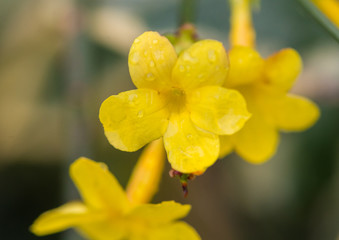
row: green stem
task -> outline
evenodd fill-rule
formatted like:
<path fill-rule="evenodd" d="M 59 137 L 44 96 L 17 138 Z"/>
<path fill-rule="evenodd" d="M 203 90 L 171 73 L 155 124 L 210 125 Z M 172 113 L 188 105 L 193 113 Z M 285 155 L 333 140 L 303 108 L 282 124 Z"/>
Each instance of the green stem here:
<path fill-rule="evenodd" d="M 312 15 L 314 19 L 326 29 L 335 40 L 339 42 L 339 29 L 323 14 L 322 13 L 310 0 L 299 0 L 300 4 L 308 11 L 310 15 Z"/>
<path fill-rule="evenodd" d="M 181 0 L 182 4 L 181 3 L 180 19 L 179 26 L 181 26 L 186 23 L 194 23 L 195 21 L 195 16 L 196 18 L 195 12 L 197 0 Z"/>

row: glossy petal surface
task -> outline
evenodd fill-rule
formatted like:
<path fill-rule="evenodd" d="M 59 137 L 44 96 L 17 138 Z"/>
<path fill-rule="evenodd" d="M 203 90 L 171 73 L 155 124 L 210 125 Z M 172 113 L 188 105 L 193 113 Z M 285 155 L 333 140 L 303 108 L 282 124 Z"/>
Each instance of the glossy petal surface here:
<path fill-rule="evenodd" d="M 171 82 L 171 73 L 177 59 L 176 53 L 173 47 L 166 37 L 160 35 L 156 32 L 146 32 L 136 38 L 130 50 L 128 64 L 129 62 L 129 70 L 133 82 L 137 88 L 149 88 L 158 90 L 167 88 Z"/>
<path fill-rule="evenodd" d="M 168 155 L 168 159 L 172 167 L 176 170 L 185 173 L 190 173 L 198 171 L 203 171 L 210 166 L 216 161 L 219 154 L 219 137 L 216 135 L 205 131 L 196 127 L 192 122 L 188 113 L 184 112 L 179 114 L 173 114 L 170 119 L 167 131 L 164 136 L 164 144 Z"/>
<path fill-rule="evenodd" d="M 247 110 L 245 100 L 238 91 L 226 89 L 218 86 L 209 86 L 193 90 L 189 96 L 188 103 L 190 107 L 191 114 L 191 118 L 195 125 L 201 128 L 217 134 L 225 135 L 226 134 L 233 134 L 243 127 L 244 124 L 250 116 Z"/>
<path fill-rule="evenodd" d="M 98 163 L 90 160 L 86 158 L 80 158 L 71 165 L 70 172 L 73 181 L 77 187 L 84 201 L 89 208 L 98 209 L 109 209 L 110 214 L 116 214 L 118 215 L 123 213 L 129 209 L 129 203 L 127 199 L 126 195 L 124 191 L 116 179 L 109 171 L 107 167 L 104 163 Z"/>
<path fill-rule="evenodd" d="M 148 143 L 162 136 L 166 129 L 168 122 L 168 112 L 165 106 L 165 102 L 159 96 L 158 92 L 148 89 L 139 89 L 125 92 L 109 97 L 102 103 L 99 114 L 100 120 L 104 126 L 105 134 L 110 143 L 116 148 L 125 151 L 136 151 Z"/>
<path fill-rule="evenodd" d="M 203 40 L 193 44 L 193 45 L 181 53 L 174 67 L 172 74 L 173 80 L 175 85 L 184 89 L 191 89 L 211 85 L 217 85 L 221 86 L 224 82 L 227 75 L 228 69 L 228 60 L 225 49 L 221 43 L 217 41 L 213 40 Z"/>

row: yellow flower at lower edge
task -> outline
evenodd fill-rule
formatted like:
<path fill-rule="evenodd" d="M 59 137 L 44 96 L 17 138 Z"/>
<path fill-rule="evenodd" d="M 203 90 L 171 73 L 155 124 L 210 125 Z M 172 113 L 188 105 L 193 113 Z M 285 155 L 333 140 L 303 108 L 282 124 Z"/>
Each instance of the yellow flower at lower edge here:
<path fill-rule="evenodd" d="M 288 91 L 293 85 L 302 68 L 302 62 L 298 53 L 292 49 L 284 49 L 274 54 L 266 59 L 262 59 L 260 55 L 253 48 L 237 46 L 230 50 L 229 56 L 230 62 L 230 70 L 228 78 L 225 82 L 225 86 L 236 89 L 245 97 L 249 110 L 252 114 L 251 118 L 240 131 L 231 136 L 223 136 L 221 139 L 221 157 L 224 156 L 234 150 L 242 157 L 246 160 L 253 163 L 261 163 L 269 159 L 276 151 L 279 140 L 279 130 L 286 131 L 298 131 L 307 129 L 315 123 L 319 117 L 319 111 L 317 106 L 311 101 L 307 99 L 293 94 L 289 94 Z"/>
<path fill-rule="evenodd" d="M 129 68 L 132 81 L 138 89 L 124 92 L 106 99 L 101 106 L 99 117 L 104 127 L 106 137 L 113 146 L 124 151 L 136 151 L 149 142 L 162 137 L 169 161 L 174 169 L 184 173 L 190 173 L 204 170 L 215 162 L 219 155 L 219 134 L 233 134 L 241 128 L 249 117 L 244 99 L 237 91 L 222 88 L 228 69 L 228 59 L 224 48 L 220 42 L 212 40 L 205 40 L 197 42 L 182 52 L 178 57 L 173 47 L 167 39 L 155 32 L 146 32 L 137 38 L 132 45 L 129 55 Z"/>
<path fill-rule="evenodd" d="M 31 227 L 32 232 L 40 236 L 54 233 L 65 230 L 72 227 L 76 229 L 89 239 L 96 240 L 160 240 L 170 240 L 174 239 L 183 240 L 187 239 L 194 240 L 199 240 L 200 237 L 192 227 L 184 222 L 174 221 L 185 216 L 186 216 L 190 209 L 190 205 L 182 205 L 173 201 L 163 202 L 159 204 L 133 204 L 128 200 L 124 191 L 114 176 L 108 170 L 106 165 L 102 163 L 98 163 L 85 158 L 80 158 L 71 165 L 70 174 L 80 193 L 84 202 L 74 202 L 68 203 L 58 208 L 45 212 L 35 221 Z"/>

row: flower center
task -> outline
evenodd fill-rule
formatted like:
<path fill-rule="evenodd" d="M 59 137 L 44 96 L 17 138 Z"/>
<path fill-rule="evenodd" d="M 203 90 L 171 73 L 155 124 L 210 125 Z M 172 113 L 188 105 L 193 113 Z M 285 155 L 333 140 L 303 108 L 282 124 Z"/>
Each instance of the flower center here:
<path fill-rule="evenodd" d="M 166 100 L 168 103 L 167 107 L 171 113 L 179 113 L 183 111 L 185 109 L 186 105 L 186 95 L 185 91 L 179 88 L 177 88 L 173 87 L 173 88 L 166 92 L 165 94 Z"/>

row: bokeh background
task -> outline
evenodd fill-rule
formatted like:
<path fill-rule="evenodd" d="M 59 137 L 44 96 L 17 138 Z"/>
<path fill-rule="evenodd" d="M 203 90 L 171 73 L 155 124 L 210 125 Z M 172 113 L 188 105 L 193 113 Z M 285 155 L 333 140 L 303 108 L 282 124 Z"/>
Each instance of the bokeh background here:
<path fill-rule="evenodd" d="M 100 103 L 110 95 L 134 88 L 128 73 L 127 58 L 129 48 L 134 38 L 146 30 L 154 30 L 163 33 L 175 32 L 179 23 L 181 1 L 155 0 L 78 0 L 0 0 L 0 239 L 6 240 L 67 239 L 82 239 L 72 231 L 39 238 L 28 231 L 29 226 L 40 213 L 79 197 L 68 175 L 68 167 L 78 156 L 85 156 L 98 161 L 106 162 L 124 187 L 140 152 L 128 153 L 117 151 L 107 142 L 98 118 Z M 299 51 L 304 61 L 304 70 L 292 91 L 308 97 L 320 105 L 322 116 L 314 127 L 302 133 L 282 133 L 281 143 L 275 157 L 265 164 L 258 166 L 251 165 L 234 154 L 220 160 L 202 176 L 189 183 L 189 196 L 184 199 L 178 179 L 168 177 L 169 165 L 165 169 L 159 191 L 152 202 L 174 199 L 179 202 L 192 204 L 193 208 L 186 220 L 196 228 L 204 240 L 295 240 L 338 240 L 339 227 L 339 44 L 294 0 L 262 0 L 260 8 L 254 14 L 254 21 L 257 34 L 257 47 L 264 57 L 284 47 L 293 47 Z M 196 25 L 200 37 L 218 39 L 228 48 L 229 10 L 226 0 L 198 0 L 196 4 Z"/>

